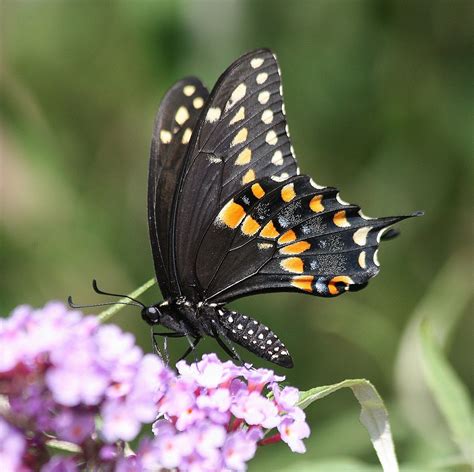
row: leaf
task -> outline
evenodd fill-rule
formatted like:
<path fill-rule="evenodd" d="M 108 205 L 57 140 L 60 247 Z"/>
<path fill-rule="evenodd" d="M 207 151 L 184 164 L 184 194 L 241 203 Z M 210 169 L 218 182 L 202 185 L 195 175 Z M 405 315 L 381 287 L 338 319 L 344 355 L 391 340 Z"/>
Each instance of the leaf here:
<path fill-rule="evenodd" d="M 122 309 L 125 305 L 118 304 L 114 304 L 114 305 L 100 313 L 98 316 L 99 322 L 103 323 L 107 321 L 113 317 L 116 313 Z M 144 284 L 128 295 L 129 297 L 136 298 L 142 294 L 155 284 L 155 279 L 153 278 L 144 283 Z M 125 303 L 129 301 L 126 297 L 120 299 L 117 303 Z"/>
<path fill-rule="evenodd" d="M 422 352 L 422 366 L 427 384 L 441 413 L 444 417 L 452 435 L 453 439 L 466 459 L 472 463 L 473 425 L 472 411 L 468 392 L 446 359 L 440 347 L 434 340 L 429 324 L 425 322 L 420 325 L 420 337 Z"/>
<path fill-rule="evenodd" d="M 399 469 L 389 423 L 388 414 L 382 399 L 373 385 L 367 379 L 348 379 L 339 383 L 327 386 L 317 387 L 301 393 L 298 404 L 301 408 L 305 408 L 315 401 L 331 394 L 342 388 L 350 388 L 361 405 L 361 409 L 360 420 L 367 430 L 382 467 L 385 472 L 398 472 Z"/>

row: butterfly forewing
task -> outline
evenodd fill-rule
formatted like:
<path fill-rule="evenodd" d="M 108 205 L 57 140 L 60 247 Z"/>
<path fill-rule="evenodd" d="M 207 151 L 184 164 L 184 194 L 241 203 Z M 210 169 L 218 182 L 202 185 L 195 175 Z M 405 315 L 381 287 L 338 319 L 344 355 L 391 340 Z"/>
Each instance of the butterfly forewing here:
<path fill-rule="evenodd" d="M 274 55 L 269 50 L 257 50 L 242 57 L 229 67 L 219 80 L 213 90 L 193 135 L 186 159 L 185 169 L 180 186 L 176 211 L 176 277 L 180 282 L 184 294 L 193 299 L 203 297 L 203 291 L 195 274 L 194 267 L 190 271 L 190 264 L 196 261 L 198 251 L 204 236 L 218 212 L 230 197 L 252 182 L 258 179 L 268 178 L 277 183 L 297 174 L 297 168 L 288 134 L 283 101 L 279 68 Z M 215 262 L 209 253 L 207 265 Z"/>
<path fill-rule="evenodd" d="M 190 77 L 177 82 L 167 93 L 162 101 L 156 117 L 155 122 L 150 154 L 148 193 L 148 214 L 150 238 L 152 249 L 156 275 L 162 292 L 165 297 L 179 295 L 178 285 L 170 272 L 171 261 L 174 256 L 170 251 L 170 229 L 172 222 L 173 200 L 178 180 L 193 129 L 208 97 L 207 90 L 198 79 Z"/>

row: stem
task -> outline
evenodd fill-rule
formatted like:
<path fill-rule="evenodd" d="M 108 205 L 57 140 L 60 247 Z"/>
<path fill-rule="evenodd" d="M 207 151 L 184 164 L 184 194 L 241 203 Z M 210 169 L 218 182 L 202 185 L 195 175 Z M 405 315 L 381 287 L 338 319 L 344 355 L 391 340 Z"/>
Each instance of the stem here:
<path fill-rule="evenodd" d="M 103 323 L 111 319 L 116 313 L 122 309 L 125 305 L 116 304 L 105 310 L 100 313 L 97 317 L 101 323 Z M 146 282 L 140 287 L 135 290 L 128 295 L 131 297 L 136 298 L 142 294 L 155 284 L 155 279 L 153 278 Z M 130 301 L 126 298 L 123 298 L 117 301 L 126 303 L 124 302 Z"/>

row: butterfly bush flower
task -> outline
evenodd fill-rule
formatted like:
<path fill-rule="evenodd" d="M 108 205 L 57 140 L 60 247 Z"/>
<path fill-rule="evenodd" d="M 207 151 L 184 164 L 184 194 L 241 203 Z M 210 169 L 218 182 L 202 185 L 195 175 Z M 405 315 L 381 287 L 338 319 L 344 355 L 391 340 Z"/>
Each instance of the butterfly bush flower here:
<path fill-rule="evenodd" d="M 254 369 L 250 365 L 238 366 L 231 361 L 221 362 L 215 354 L 204 355 L 201 361 L 190 364 L 180 360 L 175 373 L 154 354 L 143 354 L 132 336 L 114 325 L 101 325 L 96 318 L 68 310 L 62 303 L 52 302 L 40 309 L 22 306 L 14 310 L 9 318 L 0 320 L 0 461 L 2 472 L 38 470 L 45 472 L 78 470 L 85 467 L 121 471 L 177 470 L 182 471 L 243 471 L 259 446 L 280 441 L 286 442 L 292 451 L 304 452 L 303 439 L 310 435 L 303 411 L 297 405 L 299 391 L 291 386 L 282 388 L 278 385 L 284 378 L 267 369 Z M 126 443 L 137 438 L 141 431 L 149 433 L 132 452 Z M 64 447 L 56 441 L 66 442 L 69 454 L 52 454 L 52 446 Z"/>

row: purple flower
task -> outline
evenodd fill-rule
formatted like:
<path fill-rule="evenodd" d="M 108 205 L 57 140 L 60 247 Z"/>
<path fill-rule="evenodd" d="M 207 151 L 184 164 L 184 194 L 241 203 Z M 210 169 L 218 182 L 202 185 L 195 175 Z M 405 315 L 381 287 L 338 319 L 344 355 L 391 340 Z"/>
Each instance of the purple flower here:
<path fill-rule="evenodd" d="M 18 430 L 17 430 L 0 417 L 0 461 L 2 472 L 14 472 L 20 469 L 20 465 L 22 464 L 22 457 L 26 448 L 26 441 Z"/>
<path fill-rule="evenodd" d="M 56 432 L 58 439 L 71 442 L 76 444 L 80 444 L 88 437 L 92 434 L 95 428 L 94 415 L 90 413 L 78 412 L 65 409 L 57 415 L 54 420 L 54 429 Z"/>
<path fill-rule="evenodd" d="M 234 471 L 242 471 L 246 470 L 246 462 L 252 458 L 255 454 L 257 445 L 255 440 L 246 431 L 238 431 L 229 435 L 223 447 L 223 457 L 226 467 Z"/>
<path fill-rule="evenodd" d="M 262 396 L 256 391 L 249 392 L 239 392 L 234 403 L 231 408 L 231 412 L 238 418 L 243 419 L 248 425 L 260 425 L 266 428 L 272 428 L 276 426 L 280 423 L 281 419 L 278 413 L 278 409 L 274 402 Z"/>
<path fill-rule="evenodd" d="M 281 435 L 282 440 L 287 443 L 290 448 L 293 452 L 304 453 L 306 449 L 302 440 L 303 438 L 307 438 L 310 434 L 310 430 L 308 424 L 303 420 L 295 420 L 288 417 L 283 419 L 278 428 Z"/>
<path fill-rule="evenodd" d="M 221 362 L 215 354 L 204 355 L 199 362 L 188 364 L 182 361 L 177 364 L 178 374 L 171 371 L 155 354 L 144 355 L 132 336 L 113 325 L 100 325 L 97 319 L 67 310 L 61 303 L 49 303 L 42 309 L 35 310 L 25 305 L 16 309 L 10 318 L 0 321 L 0 342 L 2 349 L 0 364 L 0 393 L 6 397 L 5 419 L 0 415 L 0 460 L 3 470 L 27 470 L 33 463 L 46 472 L 77 470 L 79 463 L 86 468 L 100 467 L 121 472 L 179 468 L 179 472 L 194 472 L 223 470 L 241 471 L 255 454 L 258 446 L 279 440 L 285 441 L 296 452 L 304 452 L 303 439 L 310 434 L 304 413 L 297 405 L 299 392 L 291 387 L 280 388 L 277 383 L 285 379 L 268 369 L 237 366 L 230 361 Z M 49 456 L 48 437 L 75 444 L 77 450 L 72 457 Z M 144 427 L 152 431 L 155 437 L 143 439 L 135 453 L 123 441 L 133 441 Z M 270 433 L 276 427 L 280 433 Z"/>

